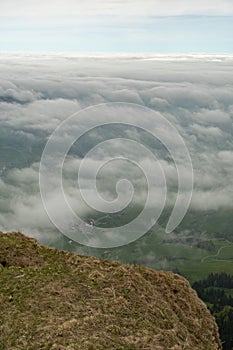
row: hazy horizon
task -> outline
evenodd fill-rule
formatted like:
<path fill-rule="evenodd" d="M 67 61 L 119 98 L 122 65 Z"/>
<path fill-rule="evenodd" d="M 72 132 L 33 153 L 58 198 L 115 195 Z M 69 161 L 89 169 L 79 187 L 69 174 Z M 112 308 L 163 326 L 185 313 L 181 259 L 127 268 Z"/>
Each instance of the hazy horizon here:
<path fill-rule="evenodd" d="M 17 0 L 2 0 L 0 16 L 0 51 L 67 51 L 90 52 L 186 52 L 233 53 L 233 39 L 231 34 L 233 30 L 233 5 L 231 0 L 213 1 L 206 0 L 191 2 L 183 0 L 167 0 L 163 1 L 155 0 L 136 0 L 132 1 L 108 0 L 98 0 L 81 2 L 72 0 L 63 1 L 57 0 L 50 2 L 44 0 L 40 1 L 22 0 L 19 5 Z"/>

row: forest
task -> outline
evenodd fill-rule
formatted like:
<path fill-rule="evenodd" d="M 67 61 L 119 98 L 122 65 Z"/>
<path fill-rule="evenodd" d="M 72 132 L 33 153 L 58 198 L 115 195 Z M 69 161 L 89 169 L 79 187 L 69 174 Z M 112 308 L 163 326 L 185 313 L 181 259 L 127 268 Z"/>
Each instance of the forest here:
<path fill-rule="evenodd" d="M 216 319 L 219 329 L 220 335 L 223 345 L 223 350 L 233 350 L 233 276 L 226 273 L 217 273 L 215 274 L 211 273 L 207 278 L 199 281 L 194 282 L 192 286 L 197 292 L 199 297 L 204 301 L 213 315 Z"/>

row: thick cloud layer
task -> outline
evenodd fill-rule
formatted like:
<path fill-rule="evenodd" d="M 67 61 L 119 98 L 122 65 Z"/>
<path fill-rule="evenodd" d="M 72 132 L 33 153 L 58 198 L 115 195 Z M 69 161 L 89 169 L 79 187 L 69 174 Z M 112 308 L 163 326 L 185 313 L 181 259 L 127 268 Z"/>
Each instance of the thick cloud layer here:
<path fill-rule="evenodd" d="M 18 229 L 38 235 L 52 231 L 53 227 L 48 218 L 42 204 L 39 191 L 38 174 L 40 158 L 47 139 L 56 127 L 69 116 L 83 108 L 106 102 L 120 102 L 135 103 L 158 111 L 178 129 L 186 144 L 190 153 L 194 169 L 194 189 L 191 207 L 192 211 L 233 210 L 233 143 L 232 132 L 233 110 L 233 77 L 232 70 L 233 56 L 156 56 L 132 57 L 128 56 L 108 57 L 101 56 L 85 57 L 77 57 L 70 55 L 13 55 L 9 57 L 2 54 L 0 58 L 0 70 L 1 74 L 0 95 L 0 229 L 5 230 Z M 65 163 L 64 172 L 64 183 L 69 204 L 84 215 L 88 208 L 83 204 L 75 191 L 76 181 L 76 171 L 81 159 L 89 148 L 107 137 L 129 137 L 148 144 L 155 152 L 165 173 L 169 188 L 167 205 L 173 205 L 176 197 L 177 183 L 177 174 L 176 167 L 163 147 L 135 128 L 93 131 L 79 146 L 75 146 Z M 114 198 L 115 188 L 114 182 L 127 172 L 127 178 L 133 178 L 135 189 L 134 201 L 138 204 L 145 201 L 145 182 L 141 173 L 137 173 L 134 168 L 120 163 L 116 166 L 110 164 L 103 176 L 105 182 L 99 183 L 99 188 L 107 199 Z M 63 209 L 59 207 L 55 192 L 51 192 L 51 200 L 61 213 Z M 99 160 L 90 158 L 88 168 L 91 174 L 94 164 Z M 111 153 L 110 148 L 107 153 L 101 154 L 102 159 L 107 159 Z M 140 163 L 149 161 L 138 154 Z M 112 148 L 120 150 L 120 144 L 116 143 Z M 86 172 L 86 188 L 88 189 L 89 178 Z M 135 150 L 126 150 L 130 155 Z M 183 163 L 183 171 L 185 175 L 186 167 Z"/>

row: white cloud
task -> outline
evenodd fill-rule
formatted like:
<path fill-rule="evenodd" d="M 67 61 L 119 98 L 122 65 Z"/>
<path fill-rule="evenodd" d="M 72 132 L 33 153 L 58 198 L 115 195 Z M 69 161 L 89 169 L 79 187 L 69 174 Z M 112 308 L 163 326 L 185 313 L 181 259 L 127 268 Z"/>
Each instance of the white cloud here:
<path fill-rule="evenodd" d="M 196 124 L 195 124 L 190 127 L 196 134 L 200 136 L 213 138 L 214 137 L 218 137 L 216 138 L 223 137 L 224 135 L 224 133 L 219 129 L 221 128 L 215 127 L 204 127 L 200 125 Z"/>
<path fill-rule="evenodd" d="M 38 164 L 34 164 L 38 159 L 48 136 L 64 119 L 83 108 L 99 103 L 117 101 L 142 104 L 158 111 L 176 126 L 186 143 L 190 152 L 194 167 L 195 183 L 192 208 L 203 210 L 224 208 L 233 209 L 232 194 L 233 183 L 232 102 L 233 86 L 232 67 L 232 56 L 156 56 L 152 55 L 107 57 L 103 56 L 82 57 L 74 55 L 44 55 L 38 56 L 28 55 L 0 55 L 0 70 L 2 79 L 0 83 L 0 145 L 1 167 L 4 160 L 11 169 L 7 171 L 1 168 L 0 188 L 0 229 L 21 229 L 27 232 L 49 232 L 52 228 L 41 202 L 38 185 Z M 177 171 L 168 154 L 158 142 L 154 144 L 148 136 L 147 141 L 160 160 L 169 186 L 168 202 L 173 204 L 176 193 Z M 68 198 L 75 210 L 86 210 L 77 203 L 79 198 L 76 189 L 76 180 L 77 160 L 71 157 L 66 164 L 65 173 L 65 186 Z M 9 147 L 14 147 L 28 159 L 29 164 L 14 169 L 4 155 Z M 134 168 L 127 168 L 127 175 L 133 179 L 138 191 L 134 199 L 139 202 L 144 196 L 145 184 L 141 182 L 141 174 L 136 174 Z M 110 166 L 106 171 L 104 178 L 106 188 L 100 186 L 106 196 L 110 196 L 116 179 L 116 168 Z M 81 153 L 88 146 L 102 140 L 102 132 L 96 131 L 77 149 Z M 134 128 L 121 131 L 125 136 L 141 142 L 146 137 Z M 88 189 L 89 177 L 93 168 L 93 160 L 89 159 L 89 165 L 85 180 Z M 51 191 L 51 203 L 57 204 L 56 194 Z M 124 165 L 117 167 L 118 175 L 124 175 Z M 117 140 L 114 149 L 124 152 Z M 118 136 L 113 129 L 108 131 L 108 136 Z M 150 162 L 138 154 L 142 164 Z M 103 158 L 112 154 L 109 148 L 107 153 L 102 153 Z M 183 174 L 187 173 L 185 163 L 182 167 Z M 131 153 L 135 156 L 138 150 L 132 149 Z"/>
<path fill-rule="evenodd" d="M 117 0 L 87 0 L 84 2 L 72 0 L 68 0 L 65 2 L 61 0 L 56 0 L 48 2 L 44 0 L 40 1 L 22 0 L 19 7 L 17 0 L 1 0 L 1 15 L 8 16 L 64 16 L 69 15 L 88 16 L 103 15 L 132 16 L 148 16 L 173 15 L 196 14 L 216 15 L 233 14 L 233 5 L 231 0 L 211 0 L 197 0 L 194 2 L 183 0 L 166 0 L 162 1 L 158 0 L 127 0 L 123 1 Z"/>
<path fill-rule="evenodd" d="M 220 189 L 202 192 L 200 191 L 195 191 L 193 195 L 192 204 L 192 208 L 193 208 L 200 211 L 212 210 L 227 209 L 232 208 L 233 204 L 232 195 L 232 188 L 233 187 L 229 188 L 231 196 L 227 193 L 227 190 L 223 191 Z"/>
<path fill-rule="evenodd" d="M 223 125 L 223 124 L 231 122 L 231 119 L 228 113 L 227 113 L 223 110 L 214 110 L 202 109 L 197 113 L 196 113 L 195 117 L 198 122 L 208 125 L 220 124 Z"/>

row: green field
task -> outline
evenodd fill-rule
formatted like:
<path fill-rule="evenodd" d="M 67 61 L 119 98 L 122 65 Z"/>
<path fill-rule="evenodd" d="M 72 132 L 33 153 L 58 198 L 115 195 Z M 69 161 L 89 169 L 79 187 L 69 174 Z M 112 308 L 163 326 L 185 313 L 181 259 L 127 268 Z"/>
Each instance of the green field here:
<path fill-rule="evenodd" d="M 94 255 L 100 257 L 119 261 L 124 263 L 145 265 L 157 269 L 171 270 L 179 273 L 184 276 L 191 282 L 205 278 L 211 273 L 225 272 L 233 275 L 233 243 L 226 239 L 218 236 L 217 232 L 210 232 L 198 230 L 182 230 L 182 228 L 170 234 L 165 233 L 163 228 L 159 225 L 156 225 L 145 235 L 136 241 L 125 246 L 116 248 L 106 249 L 98 249 L 82 247 L 81 251 L 83 254 Z M 125 223 L 133 218 L 133 211 L 129 211 L 120 215 L 107 215 L 100 217 L 92 213 L 92 219 L 93 217 L 97 226 L 108 227 Z M 74 242 L 70 246 L 65 238 L 63 249 L 80 252 L 80 246 Z M 194 216 L 190 216 L 194 221 Z M 197 216 L 195 220 L 199 220 Z"/>

